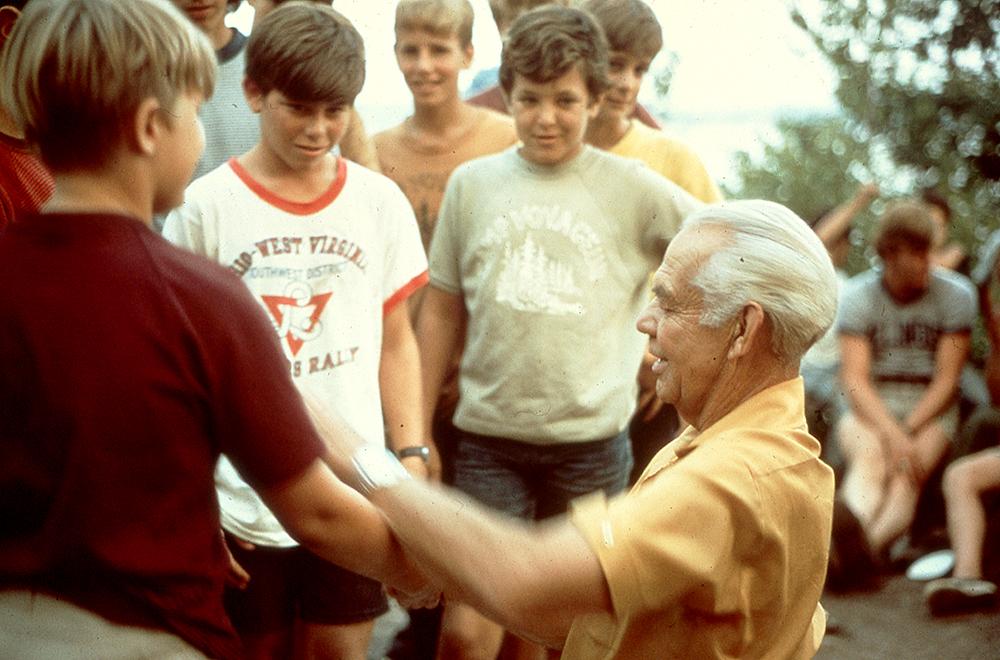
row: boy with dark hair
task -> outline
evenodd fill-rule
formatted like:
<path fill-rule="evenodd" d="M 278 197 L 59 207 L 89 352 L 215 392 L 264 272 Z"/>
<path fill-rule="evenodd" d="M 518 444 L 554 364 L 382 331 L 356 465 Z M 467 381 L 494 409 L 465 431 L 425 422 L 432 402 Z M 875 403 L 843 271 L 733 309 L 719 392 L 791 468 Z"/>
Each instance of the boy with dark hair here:
<path fill-rule="evenodd" d="M 504 113 L 510 113 L 500 86 L 496 82 L 497 70 L 479 72 L 469 91 L 468 103 Z M 570 0 L 490 0 L 490 6 L 501 38 L 505 39 L 510 26 L 516 18 L 525 12 L 543 5 L 552 4 L 566 6 Z M 660 128 L 658 122 L 642 105 L 636 104 L 632 115 L 644 124 L 654 129 Z"/>
<path fill-rule="evenodd" d="M 685 214 L 701 205 L 680 188 L 639 164 L 586 146 L 582 138 L 607 86 L 607 44 L 600 29 L 584 11 L 552 6 L 525 13 L 512 26 L 504 47 L 499 77 L 522 145 L 461 165 L 449 180 L 431 250 L 431 282 L 417 323 L 423 353 L 425 406 L 433 406 L 463 328 L 468 330 L 459 375 L 459 404 L 453 420 L 459 431 L 455 460 L 455 486 L 490 506 L 527 518 L 542 518 L 564 512 L 570 499 L 598 490 L 613 494 L 625 489 L 632 463 L 626 428 L 636 400 L 635 376 L 644 352 L 644 341 L 632 325 L 644 302 L 644 285 Z M 442 631 L 441 653 L 487 658 L 499 648 L 503 630 L 465 605 L 448 603 Z"/>
<path fill-rule="evenodd" d="M 0 234 L 11 223 L 19 212 L 36 212 L 52 193 L 53 183 L 51 176 L 25 141 L 23 135 L 4 106 L 0 105 Z M 0 3 L 0 52 L 4 45 L 27 0 L 17 0 Z"/>
<path fill-rule="evenodd" d="M 589 144 L 620 156 L 641 160 L 653 170 L 680 186 L 696 198 L 708 203 L 721 201 L 722 196 L 697 154 L 687 146 L 633 117 L 642 81 L 663 44 L 661 26 L 652 10 L 644 0 L 584 0 L 579 6 L 593 15 L 609 42 L 609 87 L 593 120 L 588 123 L 585 139 Z M 653 360 L 649 356 L 639 372 L 640 399 L 635 418 L 630 427 L 636 466 L 632 480 L 639 477 L 638 472 L 679 429 L 677 414 L 655 396 L 649 365 Z"/>
<path fill-rule="evenodd" d="M 407 308 L 406 298 L 427 281 L 426 261 L 411 208 L 397 186 L 386 178 L 330 153 L 344 134 L 352 105 L 364 81 L 364 53 L 360 35 L 342 15 L 323 3 L 289 3 L 273 10 L 257 24 L 247 44 L 245 91 L 249 105 L 260 118 L 260 141 L 250 151 L 220 166 L 188 187 L 186 203 L 168 217 L 163 234 L 177 243 L 219 261 L 238 274 L 269 315 L 285 349 L 295 383 L 302 391 L 335 408 L 367 442 L 385 447 L 385 428 L 389 428 L 389 443 L 415 475 L 426 476 L 427 451 L 422 434 L 419 357 Z M 386 597 L 378 583 L 320 561 L 298 545 L 224 458 L 216 474 L 224 527 L 237 560 L 252 576 L 246 592 L 230 591 L 228 600 L 235 623 L 255 655 L 289 657 L 294 629 L 302 631 L 302 647 L 340 658 L 364 658 L 374 619 L 387 609 Z"/>
<path fill-rule="evenodd" d="M 215 48 L 219 66 L 216 90 L 212 98 L 203 103 L 200 116 L 206 132 L 206 148 L 193 175 L 195 179 L 214 169 L 232 157 L 246 152 L 258 142 L 260 135 L 257 119 L 247 105 L 243 93 L 242 84 L 244 73 L 247 36 L 225 24 L 225 17 L 240 5 L 241 0 L 172 0 L 209 38 Z M 378 167 L 373 148 L 367 136 L 361 119 L 352 108 L 347 133 L 341 145 L 341 153 L 346 157 L 374 170 Z M 254 8 L 254 25 L 270 11 L 288 0 L 248 0 Z M 333 0 L 310 0 L 330 5 Z"/>
<path fill-rule="evenodd" d="M 580 7 L 591 13 L 602 28 L 609 43 L 609 86 L 596 117 L 588 123 L 586 141 L 590 144 L 618 155 L 641 160 L 652 169 L 680 186 L 697 198 L 708 203 L 721 201 L 721 195 L 698 156 L 687 146 L 648 126 L 632 117 L 640 87 L 651 63 L 663 46 L 661 27 L 652 9 L 642 0 L 585 0 Z"/>
<path fill-rule="evenodd" d="M 296 537 L 329 560 L 416 590 L 420 585 L 379 514 L 329 472 L 326 450 L 295 390 L 267 319 L 236 279 L 215 264 L 173 247 L 149 229 L 153 216 L 179 204 L 203 143 L 197 105 L 214 88 L 215 58 L 209 42 L 170 4 L 162 0 L 33 0 L 15 26 L 0 76 L 0 101 L 55 177 L 55 191 L 41 214 L 26 216 L 0 237 L 0 279 L 18 284 L 0 288 L 0 351 L 6 363 L 0 373 L 0 593 L 0 648 L 11 657 L 242 657 L 240 646 L 221 604 L 227 565 L 211 474 L 220 453 L 225 451 Z"/>

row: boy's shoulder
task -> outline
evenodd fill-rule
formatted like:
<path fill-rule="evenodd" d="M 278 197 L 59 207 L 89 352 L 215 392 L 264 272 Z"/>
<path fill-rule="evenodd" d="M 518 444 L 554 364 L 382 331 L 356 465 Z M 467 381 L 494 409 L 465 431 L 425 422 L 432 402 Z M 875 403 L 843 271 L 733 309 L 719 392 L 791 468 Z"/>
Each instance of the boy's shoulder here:
<path fill-rule="evenodd" d="M 388 195 L 395 197 L 404 195 L 398 185 L 390 178 L 384 174 L 373 170 L 349 159 L 341 157 L 341 161 L 344 165 L 344 178 L 343 190 L 363 189 L 365 194 Z M 405 200 L 405 195 L 401 198 Z"/>
<path fill-rule="evenodd" d="M 930 285 L 934 291 L 944 298 L 949 299 L 953 297 L 976 301 L 976 288 L 971 279 L 960 273 L 943 267 L 936 267 L 931 269 Z"/>
<path fill-rule="evenodd" d="M 633 118 L 628 132 L 616 146 L 610 152 L 635 157 L 645 149 L 653 149 L 673 155 L 684 157 L 696 157 L 694 150 L 686 143 L 674 136 L 661 129 L 654 129 Z M 630 153 L 622 153 L 623 150 Z"/>
<path fill-rule="evenodd" d="M 477 121 L 475 129 L 479 132 L 484 132 L 497 133 L 503 135 L 510 135 L 513 141 L 516 141 L 516 131 L 513 119 L 508 115 L 486 107 L 471 106 L 474 112 Z"/>
<path fill-rule="evenodd" d="M 475 180 L 484 178 L 489 179 L 493 177 L 515 173 L 519 165 L 519 158 L 515 148 L 511 147 L 501 151 L 471 159 L 458 166 L 451 175 L 451 179 Z"/>

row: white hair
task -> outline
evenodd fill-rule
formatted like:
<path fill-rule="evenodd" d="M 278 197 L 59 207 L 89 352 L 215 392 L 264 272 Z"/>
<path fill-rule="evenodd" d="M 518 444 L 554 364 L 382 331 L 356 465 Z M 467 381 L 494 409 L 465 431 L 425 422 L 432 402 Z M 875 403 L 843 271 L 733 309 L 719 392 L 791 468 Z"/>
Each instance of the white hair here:
<path fill-rule="evenodd" d="M 700 323 L 710 327 L 717 327 L 732 318 L 749 302 L 756 301 L 771 320 L 773 331 L 773 350 L 783 358 L 797 360 L 827 330 L 834 320 L 837 304 L 837 282 L 835 272 L 827 251 L 817 236 L 801 218 L 781 204 L 763 200 L 746 200 L 721 203 L 705 207 L 687 217 L 682 229 L 718 226 L 727 232 L 727 242 L 708 258 L 691 281 L 703 294 L 705 308 Z"/>

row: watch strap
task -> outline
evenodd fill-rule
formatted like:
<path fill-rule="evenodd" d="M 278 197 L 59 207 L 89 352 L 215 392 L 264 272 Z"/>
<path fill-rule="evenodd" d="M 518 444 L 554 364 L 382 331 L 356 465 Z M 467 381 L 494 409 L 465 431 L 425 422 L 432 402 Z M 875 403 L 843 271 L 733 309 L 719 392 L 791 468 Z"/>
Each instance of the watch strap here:
<path fill-rule="evenodd" d="M 422 445 L 417 445 L 413 446 L 409 446 L 398 450 L 394 454 L 400 459 L 412 457 L 418 457 L 422 459 L 424 463 L 428 463 L 430 459 L 430 451 L 429 447 Z"/>

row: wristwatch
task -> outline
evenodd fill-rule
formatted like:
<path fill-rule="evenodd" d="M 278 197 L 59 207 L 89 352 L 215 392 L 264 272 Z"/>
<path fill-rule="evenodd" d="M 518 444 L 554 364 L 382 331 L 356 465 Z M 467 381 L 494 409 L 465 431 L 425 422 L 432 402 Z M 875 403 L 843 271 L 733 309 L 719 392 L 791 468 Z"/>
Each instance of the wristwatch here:
<path fill-rule="evenodd" d="M 352 457 L 352 462 L 358 477 L 362 492 L 367 495 L 378 489 L 389 488 L 411 478 L 409 474 L 392 452 L 385 448 L 374 444 L 364 444 L 355 451 Z"/>
<path fill-rule="evenodd" d="M 411 457 L 420 457 L 426 465 L 430 459 L 430 449 L 426 446 L 420 445 L 418 446 L 409 446 L 401 449 L 395 452 L 395 455 L 400 459 Z"/>

